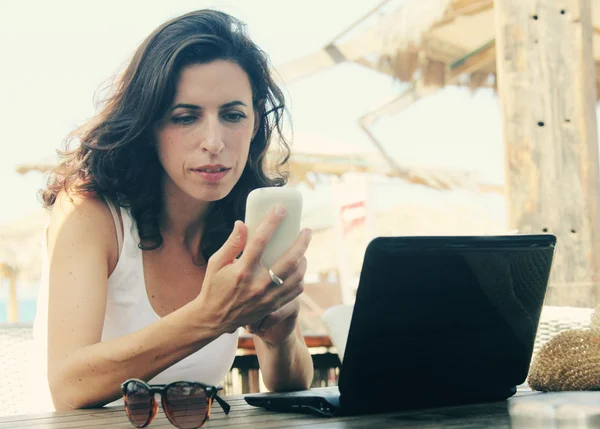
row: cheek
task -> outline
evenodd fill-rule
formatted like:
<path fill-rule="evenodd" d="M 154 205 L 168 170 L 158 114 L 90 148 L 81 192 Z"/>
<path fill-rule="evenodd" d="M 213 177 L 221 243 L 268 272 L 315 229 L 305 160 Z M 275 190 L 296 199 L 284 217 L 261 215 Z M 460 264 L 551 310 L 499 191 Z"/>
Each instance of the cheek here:
<path fill-rule="evenodd" d="M 240 130 L 236 130 L 236 131 L 232 136 L 235 143 L 234 146 L 235 156 L 237 160 L 239 165 L 243 168 L 246 163 L 251 143 L 250 141 L 252 137 L 252 128 L 248 127 Z"/>
<path fill-rule="evenodd" d="M 170 164 L 177 161 L 180 156 L 180 145 L 177 144 L 178 140 L 174 132 L 163 131 L 157 135 L 157 149 L 160 161 L 165 169 L 168 169 Z"/>
<path fill-rule="evenodd" d="M 241 175 L 247 164 L 249 156 L 249 152 L 250 144 L 246 144 L 241 148 L 240 149 L 238 157 L 239 173 Z"/>

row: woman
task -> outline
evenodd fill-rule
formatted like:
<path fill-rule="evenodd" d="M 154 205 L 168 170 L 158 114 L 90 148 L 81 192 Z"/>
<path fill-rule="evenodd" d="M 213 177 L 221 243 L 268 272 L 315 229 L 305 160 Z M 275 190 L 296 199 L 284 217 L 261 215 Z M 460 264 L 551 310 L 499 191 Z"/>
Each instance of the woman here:
<path fill-rule="evenodd" d="M 249 40 L 240 22 L 221 12 L 202 10 L 173 19 L 156 29 L 139 47 L 107 102 L 93 121 L 73 134 L 81 143 L 53 172 L 42 195 L 45 205 L 52 208 L 47 235 L 47 269 L 34 331 L 39 338 L 47 331 L 48 383 L 56 410 L 101 406 L 121 397 L 120 384 L 130 377 L 158 383 L 185 380 L 215 384 L 222 380 L 232 364 L 236 348 L 238 327 L 247 326 L 253 333 L 264 382 L 269 390 L 307 389 L 313 377 L 312 362 L 299 328 L 297 296 L 302 292 L 310 230 L 303 230 L 291 250 L 270 268 L 258 264 L 263 247 L 285 214 L 283 207 L 274 207 L 250 241 L 243 220 L 246 196 L 254 188 L 284 185 L 284 177 L 269 178 L 265 173 L 265 155 L 274 134 L 280 140 L 285 163 L 290 153 L 280 133 L 284 97 L 270 76 L 267 57 Z M 284 281 L 279 287 L 270 279 L 269 268 Z"/>

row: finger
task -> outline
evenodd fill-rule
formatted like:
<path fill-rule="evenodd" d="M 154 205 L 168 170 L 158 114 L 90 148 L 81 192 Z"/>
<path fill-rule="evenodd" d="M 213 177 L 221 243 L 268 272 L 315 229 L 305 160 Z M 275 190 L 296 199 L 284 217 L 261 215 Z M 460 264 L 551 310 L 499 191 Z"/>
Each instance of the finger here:
<path fill-rule="evenodd" d="M 247 227 L 242 221 L 236 221 L 231 234 L 221 248 L 210 257 L 209 261 L 209 265 L 217 271 L 234 261 L 244 248 L 247 238 Z"/>
<path fill-rule="evenodd" d="M 276 204 L 268 213 L 252 234 L 248 239 L 248 242 L 240 261 L 241 262 L 249 266 L 253 266 L 259 263 L 266 246 L 286 214 L 285 207 L 280 204 Z"/>
<path fill-rule="evenodd" d="M 264 319 L 260 325 L 257 330 L 258 332 L 265 331 L 275 326 L 290 317 L 294 317 L 298 315 L 299 311 L 299 303 L 294 299 L 287 304 L 283 306 L 277 310 L 271 313 Z"/>
<path fill-rule="evenodd" d="M 300 261 L 292 271 L 283 275 L 283 284 L 280 285 L 273 282 L 267 269 L 262 270 L 262 280 L 267 286 L 273 296 L 280 296 L 284 294 L 299 283 L 303 281 L 307 270 L 307 260 L 305 257 L 301 257 Z M 274 272 L 275 274 L 279 276 L 278 274 Z"/>
<path fill-rule="evenodd" d="M 297 239 L 291 247 L 270 269 L 280 278 L 284 279 L 295 270 L 303 259 L 312 238 L 312 231 L 307 228 L 302 230 Z"/>
<path fill-rule="evenodd" d="M 264 305 L 268 312 L 274 312 L 287 303 L 292 299 L 302 293 L 304 289 L 304 277 L 307 267 L 307 259 L 303 257 L 296 270 L 287 277 L 281 285 L 274 283 L 269 276 L 268 271 L 264 268 L 261 269 L 263 280 L 257 279 L 263 284 L 267 284 L 267 290 L 262 294 L 261 305 Z M 261 319 L 251 325 L 255 331 Z"/>
<path fill-rule="evenodd" d="M 277 304 L 274 311 L 276 311 L 293 301 L 304 292 L 304 283 L 300 282 L 293 288 L 288 291 L 277 300 Z M 264 327 L 264 326 L 260 328 L 262 329 Z"/>
<path fill-rule="evenodd" d="M 289 302 L 294 297 L 302 293 L 304 289 L 304 280 L 300 273 L 296 272 L 286 279 L 282 285 L 275 285 L 269 289 L 267 293 L 264 294 L 262 302 L 265 304 L 269 312 L 273 312 Z"/>
<path fill-rule="evenodd" d="M 253 323 L 246 325 L 246 330 L 250 333 L 262 332 L 266 329 L 265 326 L 271 327 L 293 314 L 292 310 L 296 309 L 296 314 L 299 309 L 299 303 L 293 304 L 298 307 L 290 307 L 290 302 L 292 301 L 304 291 L 304 284 L 301 277 L 299 280 L 286 290 L 279 296 L 275 296 L 271 298 L 272 303 L 271 306 L 272 309 L 270 313 Z"/>
<path fill-rule="evenodd" d="M 259 329 L 262 322 L 266 317 L 259 321 L 245 326 L 246 331 L 251 334 L 254 334 L 259 331 L 257 330 Z"/>

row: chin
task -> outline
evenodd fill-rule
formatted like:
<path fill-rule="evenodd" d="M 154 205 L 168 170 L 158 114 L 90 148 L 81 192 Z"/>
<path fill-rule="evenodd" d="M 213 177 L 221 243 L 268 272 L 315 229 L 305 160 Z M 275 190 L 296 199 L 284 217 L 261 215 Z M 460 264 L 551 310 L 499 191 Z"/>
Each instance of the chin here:
<path fill-rule="evenodd" d="M 198 201 L 211 202 L 215 202 L 221 200 L 226 197 L 230 193 L 233 188 L 232 186 L 219 186 L 211 189 L 193 190 L 188 193 L 191 197 Z"/>

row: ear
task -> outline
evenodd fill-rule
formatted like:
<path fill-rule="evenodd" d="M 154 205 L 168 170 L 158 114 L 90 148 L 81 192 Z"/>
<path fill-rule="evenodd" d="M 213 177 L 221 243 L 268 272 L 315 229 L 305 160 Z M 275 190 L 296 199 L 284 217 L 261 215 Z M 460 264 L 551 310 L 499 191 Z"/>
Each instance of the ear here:
<path fill-rule="evenodd" d="M 265 100 L 260 100 L 262 101 L 259 101 L 254 109 L 254 126 L 252 136 L 252 140 L 254 139 L 260 127 L 261 122 L 264 112 Z"/>

